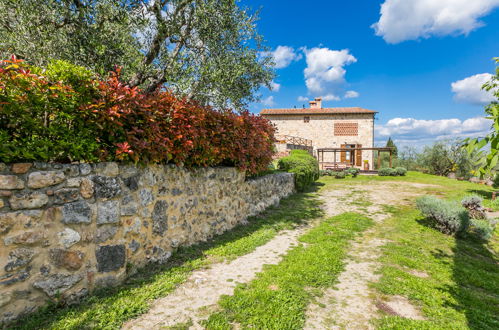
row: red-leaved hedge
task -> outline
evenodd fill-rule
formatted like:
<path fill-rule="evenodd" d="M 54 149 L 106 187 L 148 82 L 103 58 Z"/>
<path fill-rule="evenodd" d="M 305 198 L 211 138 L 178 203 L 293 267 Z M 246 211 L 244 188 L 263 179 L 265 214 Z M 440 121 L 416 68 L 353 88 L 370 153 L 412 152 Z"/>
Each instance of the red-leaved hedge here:
<path fill-rule="evenodd" d="M 65 62 L 59 62 L 43 71 L 13 58 L 0 63 L 0 160 L 5 162 L 38 160 L 66 162 L 71 161 L 99 161 L 120 160 L 141 163 L 171 163 L 182 164 L 189 167 L 226 165 L 233 166 L 252 174 L 264 171 L 272 160 L 274 136 L 274 127 L 265 119 L 247 112 L 237 114 L 231 111 L 220 112 L 187 99 L 178 97 L 167 91 L 157 91 L 153 93 L 146 93 L 136 87 L 132 88 L 121 82 L 118 70 L 105 79 L 98 79 L 82 68 L 72 66 Z"/>

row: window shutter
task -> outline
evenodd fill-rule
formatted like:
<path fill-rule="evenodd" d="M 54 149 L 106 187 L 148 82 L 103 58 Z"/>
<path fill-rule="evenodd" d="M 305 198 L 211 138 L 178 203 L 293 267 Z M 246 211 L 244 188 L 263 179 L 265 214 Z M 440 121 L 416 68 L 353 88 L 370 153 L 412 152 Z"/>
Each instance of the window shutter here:
<path fill-rule="evenodd" d="M 340 161 L 342 162 L 346 162 L 346 153 L 345 151 L 341 151 L 340 156 Z M 341 148 L 344 149 L 346 148 L 346 145 L 343 144 L 342 146 L 341 144 Z"/>
<path fill-rule="evenodd" d="M 359 150 L 354 151 L 356 152 L 356 166 L 362 166 L 362 152 L 363 151 Z M 358 148 L 362 148 L 362 146 L 361 144 L 357 144 L 356 147 Z"/>

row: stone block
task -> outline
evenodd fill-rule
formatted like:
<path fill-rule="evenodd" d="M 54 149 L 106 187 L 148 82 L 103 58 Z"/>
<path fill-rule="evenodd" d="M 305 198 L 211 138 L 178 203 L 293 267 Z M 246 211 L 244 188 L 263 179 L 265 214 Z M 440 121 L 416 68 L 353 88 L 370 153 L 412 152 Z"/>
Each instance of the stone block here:
<path fill-rule="evenodd" d="M 63 293 L 72 287 L 83 279 L 83 276 L 80 274 L 53 274 L 41 280 L 35 281 L 32 286 L 45 292 L 48 296 L 52 298 L 59 294 Z"/>
<path fill-rule="evenodd" d="M 14 175 L 0 175 L 0 189 L 6 190 L 23 189 L 24 187 L 24 183 L 21 179 Z"/>
<path fill-rule="evenodd" d="M 50 249 L 49 254 L 50 259 L 53 265 L 57 267 L 64 268 L 68 270 L 73 271 L 80 269 L 83 263 L 84 255 L 81 251 L 70 251 L 63 249 L 56 248 L 54 249 Z"/>
<path fill-rule="evenodd" d="M 151 189 L 145 189 L 141 189 L 139 192 L 139 196 L 140 202 L 142 206 L 146 206 L 152 203 L 154 199 Z"/>
<path fill-rule="evenodd" d="M 127 188 L 132 191 L 137 191 L 139 186 L 139 181 L 140 177 L 139 175 L 135 175 L 135 176 L 128 177 L 124 179 L 124 183 Z"/>
<path fill-rule="evenodd" d="M 83 163 L 79 165 L 80 174 L 85 176 L 86 175 L 90 174 L 92 171 L 92 166 L 89 164 Z"/>
<path fill-rule="evenodd" d="M 114 178 L 102 176 L 94 176 L 92 179 L 94 186 L 95 196 L 99 198 L 112 198 L 120 195 L 122 190 L 118 178 Z"/>
<path fill-rule="evenodd" d="M 97 163 L 95 170 L 96 173 L 101 175 L 110 177 L 114 177 L 119 175 L 119 168 L 117 163 L 113 162 L 105 162 L 101 163 Z"/>
<path fill-rule="evenodd" d="M 119 223 L 120 214 L 119 205 L 119 201 L 106 201 L 98 203 L 97 208 L 97 224 Z"/>
<path fill-rule="evenodd" d="M 18 174 L 22 174 L 27 173 L 32 166 L 34 164 L 30 163 L 16 163 L 12 165 L 11 170 L 13 173 Z"/>
<path fill-rule="evenodd" d="M 78 200 L 79 196 L 79 190 L 77 189 L 64 188 L 55 191 L 53 197 L 54 195 L 54 203 L 59 204 L 61 204 L 73 202 Z"/>
<path fill-rule="evenodd" d="M 57 234 L 59 241 L 59 243 L 65 247 L 66 248 L 68 248 L 77 243 L 81 240 L 81 237 L 79 233 L 69 228 L 65 228 L 64 230 L 58 233 Z"/>
<path fill-rule="evenodd" d="M 137 204 L 132 197 L 128 195 L 124 197 L 121 204 L 121 208 L 120 212 L 122 216 L 129 216 L 137 214 L 138 206 Z"/>
<path fill-rule="evenodd" d="M 30 277 L 31 266 L 25 267 L 27 268 L 16 273 L 9 273 L 0 277 L 0 286 L 7 286 L 24 281 Z"/>
<path fill-rule="evenodd" d="M 80 187 L 80 184 L 83 179 L 84 178 L 78 177 L 74 178 L 71 178 L 67 179 L 66 184 L 67 187 L 74 188 Z"/>
<path fill-rule="evenodd" d="M 28 265 L 31 261 L 35 255 L 35 251 L 31 249 L 25 248 L 20 248 L 13 250 L 9 253 L 9 257 L 8 257 L 6 266 L 4 268 L 5 272 L 10 272 L 24 266 Z"/>
<path fill-rule="evenodd" d="M 48 203 L 48 196 L 43 193 L 36 193 L 23 193 L 14 195 L 10 197 L 9 202 L 11 208 L 15 210 L 22 209 L 33 209 L 42 207 Z"/>
<path fill-rule="evenodd" d="M 102 225 L 104 226 L 99 226 L 97 229 L 96 235 L 94 239 L 95 243 L 103 243 L 108 240 L 113 238 L 116 234 L 118 230 L 119 229 L 115 226 L 111 225 Z"/>
<path fill-rule="evenodd" d="M 118 270 L 125 265 L 126 257 L 125 245 L 108 245 L 106 246 L 98 246 L 95 253 L 97 262 L 97 268 L 98 272 L 109 272 Z"/>
<path fill-rule="evenodd" d="M 65 174 L 61 171 L 41 171 L 39 172 L 33 172 L 28 175 L 28 187 L 35 189 L 42 188 L 55 185 L 60 183 L 65 180 Z"/>
<path fill-rule="evenodd" d="M 62 222 L 66 224 L 71 224 L 90 223 L 91 221 L 92 211 L 90 207 L 87 202 L 81 201 L 65 204 L 62 208 Z"/>
<path fill-rule="evenodd" d="M 4 201 L 1 199 L 0 200 L 0 209 L 4 207 L 5 205 Z"/>
<path fill-rule="evenodd" d="M 155 203 L 154 208 L 152 213 L 153 229 L 153 233 L 162 236 L 164 235 L 168 228 L 168 215 L 167 217 L 168 202 L 163 200 Z"/>
<path fill-rule="evenodd" d="M 87 199 L 92 197 L 94 193 L 94 182 L 86 178 L 85 178 L 81 180 L 80 185 L 80 193 L 82 197 Z"/>
<path fill-rule="evenodd" d="M 12 296 L 13 296 L 11 292 L 5 292 L 0 295 L 0 307 L 2 307 L 6 305 L 12 300 Z"/>
<path fill-rule="evenodd" d="M 38 231 L 26 231 L 19 234 L 11 236 L 4 238 L 4 244 L 7 246 L 16 244 L 19 245 L 31 245 L 39 243 L 43 240 L 44 237 L 42 232 Z"/>
<path fill-rule="evenodd" d="M 132 253 L 136 253 L 140 247 L 140 243 L 139 243 L 135 240 L 131 240 L 133 241 L 128 244 L 128 246 L 129 248 Z"/>

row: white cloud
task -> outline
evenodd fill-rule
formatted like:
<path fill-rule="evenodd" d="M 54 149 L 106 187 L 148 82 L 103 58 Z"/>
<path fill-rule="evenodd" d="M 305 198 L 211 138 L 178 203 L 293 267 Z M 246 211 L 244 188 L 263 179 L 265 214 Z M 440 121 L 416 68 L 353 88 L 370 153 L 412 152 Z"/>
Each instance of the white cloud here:
<path fill-rule="evenodd" d="M 273 96 L 269 96 L 265 98 L 260 102 L 265 106 L 270 107 L 271 107 L 275 105 L 274 98 Z"/>
<path fill-rule="evenodd" d="M 415 40 L 421 38 L 428 38 L 434 35 L 438 36 L 462 34 L 466 35 L 484 24 L 478 19 L 486 15 L 499 5 L 499 0 L 386 0 L 381 6 L 381 16 L 378 22 L 372 25 L 376 32 L 376 35 L 381 36 L 387 43 L 397 43 L 408 40 Z"/>
<path fill-rule="evenodd" d="M 491 91 L 488 92 L 482 89 L 482 86 L 487 82 L 491 80 L 493 74 L 485 73 L 474 75 L 458 81 L 452 83 L 451 86 L 452 91 L 455 93 L 455 100 L 462 102 L 481 105 L 487 104 L 496 99 L 493 95 Z"/>
<path fill-rule="evenodd" d="M 271 91 L 278 92 L 280 90 L 281 86 L 281 84 L 277 83 L 274 81 L 273 81 L 270 83 Z"/>
<path fill-rule="evenodd" d="M 340 50 L 333 50 L 326 48 L 313 48 L 309 50 L 305 49 L 306 59 L 307 66 L 304 71 L 305 81 L 307 88 L 311 94 L 321 94 L 326 91 L 335 90 L 345 82 L 344 78 L 346 73 L 344 66 L 348 65 L 357 61 L 355 57 L 351 55 L 348 49 Z"/>
<path fill-rule="evenodd" d="M 443 139 L 485 136 L 490 130 L 492 121 L 483 117 L 474 117 L 463 121 L 458 119 L 422 120 L 411 118 L 393 118 L 383 125 L 377 125 L 375 128 L 377 138 L 385 138 L 392 137 L 396 143 L 417 145 L 418 144 L 423 144 Z"/>
<path fill-rule="evenodd" d="M 360 96 L 361 95 L 357 92 L 352 90 L 351 91 L 347 91 L 344 96 L 345 99 L 350 98 L 356 98 Z"/>
<path fill-rule="evenodd" d="M 270 52 L 262 52 L 266 55 L 271 55 L 275 63 L 275 68 L 280 69 L 284 68 L 290 65 L 293 61 L 297 61 L 302 58 L 302 54 L 295 51 L 294 48 L 287 46 L 278 46 L 274 51 Z"/>
<path fill-rule="evenodd" d="M 304 96 L 300 96 L 296 99 L 300 102 L 305 102 L 309 101 L 309 98 Z"/>
<path fill-rule="evenodd" d="M 338 101 L 342 99 L 340 97 L 333 94 L 328 94 L 320 97 L 323 99 L 321 100 L 326 101 Z"/>

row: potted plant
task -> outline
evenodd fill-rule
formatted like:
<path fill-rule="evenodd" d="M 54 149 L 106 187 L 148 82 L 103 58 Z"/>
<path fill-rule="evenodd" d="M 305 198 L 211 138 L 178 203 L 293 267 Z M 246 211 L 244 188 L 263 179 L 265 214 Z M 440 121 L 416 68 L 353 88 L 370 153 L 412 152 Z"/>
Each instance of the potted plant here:
<path fill-rule="evenodd" d="M 369 171 L 369 162 L 368 160 L 364 160 L 364 169 L 365 171 Z"/>

